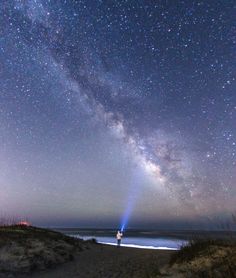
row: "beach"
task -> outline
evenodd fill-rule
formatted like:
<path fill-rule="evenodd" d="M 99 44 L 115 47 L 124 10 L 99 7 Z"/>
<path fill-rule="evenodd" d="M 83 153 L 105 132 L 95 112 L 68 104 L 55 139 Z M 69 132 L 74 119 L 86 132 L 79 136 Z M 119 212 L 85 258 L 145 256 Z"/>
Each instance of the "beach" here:
<path fill-rule="evenodd" d="M 0 227 L 0 277 L 15 277 L 24 278 L 31 277 L 35 278 L 53 277 L 57 278 L 64 277 L 143 277 L 156 277 L 160 273 L 160 269 L 167 265 L 171 257 L 176 251 L 139 248 L 120 247 L 101 244 L 96 242 L 96 240 L 85 240 L 73 237 L 51 230 L 33 227 L 21 226 L 6 226 Z"/>
<path fill-rule="evenodd" d="M 117 247 L 98 244 L 96 244 L 89 249 L 82 252 L 77 253 L 73 261 L 60 265 L 55 268 L 42 271 L 33 274 L 20 276 L 20 277 L 47 278 L 61 278 L 68 277 L 95 278 L 102 277 L 100 278 L 137 277 L 135 278 L 158 276 L 160 268 L 168 264 L 170 257 L 175 251 L 161 250 L 152 250 L 122 247 L 118 248 Z"/>
<path fill-rule="evenodd" d="M 151 238 L 143 237 L 135 239 L 139 244 L 139 248 L 132 248 L 125 246 L 118 247 L 107 244 L 98 243 L 95 239 L 86 240 L 73 236 L 66 235 L 57 231 L 29 226 L 15 225 L 13 226 L 4 226 L 0 227 L 0 278 L 27 278 L 31 277 L 36 278 L 60 278 L 69 277 L 73 278 L 78 277 L 83 278 L 110 278 L 127 277 L 143 278 L 174 277 L 178 278 L 199 277 L 216 277 L 223 278 L 227 277 L 232 278 L 236 277 L 236 243 L 233 232 L 226 238 L 218 239 L 205 237 L 189 241 L 188 245 L 183 245 L 180 250 L 167 250 L 167 244 L 173 244 L 173 240 L 162 239 L 162 237 L 156 238 L 156 246 L 164 243 L 166 247 L 154 247 L 147 249 L 147 243 L 153 243 L 153 231 Z M 134 239 L 127 236 L 126 241 L 131 243 Z M 100 230 L 92 234 L 101 234 Z M 111 237 L 106 236 L 106 239 L 111 241 Z M 106 230 L 103 235 L 109 233 Z M 140 245 L 145 242 L 145 246 Z M 99 239 L 99 235 L 95 238 Z"/>

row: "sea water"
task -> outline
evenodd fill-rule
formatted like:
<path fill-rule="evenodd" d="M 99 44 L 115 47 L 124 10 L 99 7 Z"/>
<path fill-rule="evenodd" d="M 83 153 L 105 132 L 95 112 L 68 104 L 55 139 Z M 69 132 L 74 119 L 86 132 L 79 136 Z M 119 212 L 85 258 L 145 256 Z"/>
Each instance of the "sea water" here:
<path fill-rule="evenodd" d="M 183 240 L 173 239 L 158 238 L 130 237 L 123 237 L 122 241 L 121 242 L 121 246 L 126 247 L 140 248 L 149 249 L 176 250 L 180 249 L 180 247 L 186 243 Z M 117 245 L 117 243 L 115 237 L 108 237 L 96 236 L 95 238 L 97 241 L 99 243 L 111 245 Z M 91 237 L 87 236 L 83 236 L 82 238 L 86 240 L 91 239 Z"/>
<path fill-rule="evenodd" d="M 154 231 L 145 232 L 139 231 L 128 231 L 123 233 L 123 237 L 121 243 L 121 247 L 128 247 L 150 249 L 173 250 L 179 250 L 182 246 L 187 244 L 188 240 L 178 238 L 170 235 L 168 236 L 164 236 Z M 65 228 L 62 232 L 70 236 L 86 240 L 95 239 L 99 243 L 110 245 L 117 245 L 116 238 L 116 230 L 84 230 L 74 229 L 70 230 Z"/>

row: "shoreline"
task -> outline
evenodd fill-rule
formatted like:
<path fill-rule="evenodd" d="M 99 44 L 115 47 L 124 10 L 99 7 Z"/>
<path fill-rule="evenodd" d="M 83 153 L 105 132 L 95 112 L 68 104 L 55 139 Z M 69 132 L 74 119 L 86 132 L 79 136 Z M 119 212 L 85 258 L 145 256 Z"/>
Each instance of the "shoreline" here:
<path fill-rule="evenodd" d="M 166 247 L 162 246 L 164 247 L 147 246 L 131 244 L 121 244 L 120 247 L 123 248 L 134 248 L 138 249 L 153 250 L 164 250 L 177 251 L 181 249 Z M 117 244 L 115 243 L 110 243 L 102 242 L 98 241 L 99 244 L 113 246 L 117 246 Z"/>

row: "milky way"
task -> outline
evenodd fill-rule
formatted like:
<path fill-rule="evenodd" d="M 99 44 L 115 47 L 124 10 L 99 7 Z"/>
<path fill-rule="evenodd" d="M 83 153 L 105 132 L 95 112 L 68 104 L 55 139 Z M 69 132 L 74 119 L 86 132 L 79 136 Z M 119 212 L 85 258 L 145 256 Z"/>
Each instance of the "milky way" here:
<path fill-rule="evenodd" d="M 0 5 L 0 207 L 2 215 L 18 217 L 28 217 L 33 223 L 42 225 L 112 227 L 117 226 L 131 196 L 135 196 L 129 227 L 155 227 L 175 225 L 188 226 L 214 224 L 226 219 L 231 213 L 235 213 L 236 193 L 236 105 L 235 82 L 236 66 L 235 55 L 236 33 L 234 1 L 127 1 L 3 0 Z"/>

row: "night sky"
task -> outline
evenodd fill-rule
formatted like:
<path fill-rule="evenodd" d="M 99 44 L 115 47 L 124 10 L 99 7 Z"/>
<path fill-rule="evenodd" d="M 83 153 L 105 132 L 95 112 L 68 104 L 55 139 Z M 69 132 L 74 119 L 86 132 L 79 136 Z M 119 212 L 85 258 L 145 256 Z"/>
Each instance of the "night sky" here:
<path fill-rule="evenodd" d="M 235 84 L 236 72 L 236 45 L 235 0 L 186 1 L 156 0 L 83 0 L 1 0 L 0 8 L 0 215 L 27 218 L 36 225 L 95 227 L 117 227 L 127 210 L 130 217 L 128 226 L 145 228 L 164 227 L 213 227 L 235 212 L 236 194 L 236 100 Z"/>

